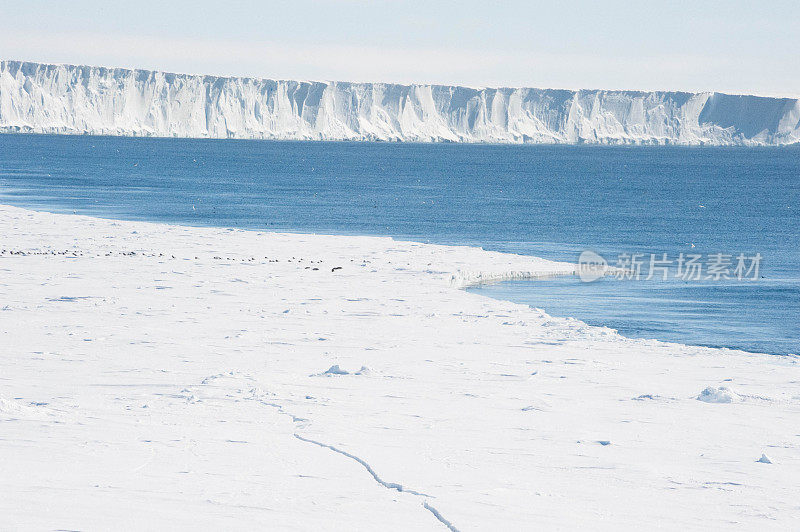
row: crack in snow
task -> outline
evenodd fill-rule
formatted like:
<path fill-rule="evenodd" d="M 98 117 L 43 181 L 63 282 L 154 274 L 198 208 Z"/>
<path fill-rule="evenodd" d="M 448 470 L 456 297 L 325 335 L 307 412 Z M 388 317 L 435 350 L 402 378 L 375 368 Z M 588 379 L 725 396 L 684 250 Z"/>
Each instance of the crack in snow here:
<path fill-rule="evenodd" d="M 407 488 L 398 483 L 388 482 L 382 480 L 368 463 L 359 457 L 330 445 L 307 438 L 295 433 L 294 436 L 299 440 L 317 445 L 343 455 L 359 463 L 366 469 L 376 482 L 388 489 L 393 489 L 402 492 L 424 497 L 432 497 L 430 495 Z"/>
<path fill-rule="evenodd" d="M 443 517 L 439 511 L 433 506 L 429 505 L 427 501 L 423 501 L 423 507 L 432 513 L 434 517 L 447 527 L 451 532 L 460 532 L 450 521 Z"/>
<path fill-rule="evenodd" d="M 385 488 L 425 498 L 436 498 L 431 495 L 408 488 L 398 483 L 384 481 L 377 473 L 368 462 L 353 454 L 333 446 L 302 436 L 296 432 L 292 434 L 296 439 L 322 447 L 347 457 L 361 465 L 372 477 L 376 482 Z M 237 392 L 247 400 L 254 400 L 265 406 L 276 409 L 279 414 L 290 417 L 293 423 L 302 427 L 308 420 L 295 415 L 288 411 L 280 404 L 270 400 L 267 393 L 257 388 L 251 388 L 245 396 L 243 389 Z M 460 531 L 434 507 L 424 500 L 422 506 L 452 532 Z M 207 385 L 213 380 L 223 377 L 236 377 L 232 371 L 227 374 L 222 373 L 203 379 L 202 384 Z"/>
<path fill-rule="evenodd" d="M 387 482 L 380 478 L 373 468 L 363 459 L 346 451 L 340 449 L 331 445 L 307 438 L 295 433 L 294 436 L 299 440 L 325 448 L 347 457 L 363 466 L 376 482 L 387 489 L 392 489 L 404 493 L 408 493 L 417 496 L 434 498 L 433 496 L 407 488 L 401 484 L 392 482 Z M 457 528 L 448 520 L 434 507 L 428 504 L 427 499 L 423 503 L 423 507 L 427 510 L 440 522 L 453 532 L 459 532 Z"/>

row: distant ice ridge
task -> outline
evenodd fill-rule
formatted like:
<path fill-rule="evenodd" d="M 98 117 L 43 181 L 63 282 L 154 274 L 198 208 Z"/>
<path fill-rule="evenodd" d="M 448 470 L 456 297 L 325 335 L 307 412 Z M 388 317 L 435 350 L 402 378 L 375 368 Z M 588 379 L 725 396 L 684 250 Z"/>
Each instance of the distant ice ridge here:
<path fill-rule="evenodd" d="M 333 140 L 368 140 L 429 142 L 554 143 L 723 145 L 786 145 L 800 142 L 800 99 L 704 93 L 583 90 L 578 91 L 523 88 L 470 88 L 457 86 L 330 82 L 278 81 L 263 79 L 176 74 L 153 71 L 2 61 L 0 65 L 0 132 L 60 133 L 141 136 Z"/>

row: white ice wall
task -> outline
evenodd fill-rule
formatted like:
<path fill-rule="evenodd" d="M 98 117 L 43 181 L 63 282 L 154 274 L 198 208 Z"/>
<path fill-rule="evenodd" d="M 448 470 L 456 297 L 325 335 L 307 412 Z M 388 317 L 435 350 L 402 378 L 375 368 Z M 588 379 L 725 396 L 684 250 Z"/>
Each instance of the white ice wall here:
<path fill-rule="evenodd" d="M 277 81 L 247 78 L 227 78 L 96 67 L 1 61 L 0 66 L 0 132 L 19 132 L 229 138 L 420 141 L 639 144 L 788 144 L 800 142 L 800 100 L 705 93 L 611 91 L 587 90 L 576 91 L 521 88 L 477 89 L 454 86 L 408 85 L 365 83 Z"/>

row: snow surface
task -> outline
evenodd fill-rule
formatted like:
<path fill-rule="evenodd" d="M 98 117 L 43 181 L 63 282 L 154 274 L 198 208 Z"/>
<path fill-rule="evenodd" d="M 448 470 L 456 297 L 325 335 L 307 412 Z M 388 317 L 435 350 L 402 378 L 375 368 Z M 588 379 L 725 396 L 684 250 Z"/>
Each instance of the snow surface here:
<path fill-rule="evenodd" d="M 798 359 L 626 339 L 612 331 L 457 289 L 466 282 L 527 273 L 532 277 L 570 272 L 570 265 L 476 249 L 401 242 L 386 238 L 304 235 L 172 226 L 50 214 L 0 206 L 0 486 L 0 529 L 227 529 L 355 530 L 712 529 L 788 530 L 799 523 L 798 480 L 800 476 L 800 403 Z M 734 388 L 736 402 L 697 401 L 698 396 L 730 396 Z"/>
<path fill-rule="evenodd" d="M 800 99 L 705 93 L 584 90 L 577 91 L 522 88 L 471 88 L 455 86 L 332 82 L 280 81 L 261 79 L 219 77 L 97 67 L 2 61 L 0 65 L 0 132 L 20 132 L 185 137 L 414 141 L 640 144 L 780 145 L 800 142 Z"/>

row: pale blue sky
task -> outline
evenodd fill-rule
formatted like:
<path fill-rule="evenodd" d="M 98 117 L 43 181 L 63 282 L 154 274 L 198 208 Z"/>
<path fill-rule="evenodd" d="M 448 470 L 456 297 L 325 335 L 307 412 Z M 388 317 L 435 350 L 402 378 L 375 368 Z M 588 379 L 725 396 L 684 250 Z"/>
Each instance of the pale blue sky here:
<path fill-rule="evenodd" d="M 574 88 L 706 90 L 773 95 L 800 96 L 800 4 L 797 0 L 753 2 L 738 1 L 586 1 L 536 3 L 531 1 L 481 2 L 321 0 L 212 2 L 208 1 L 143 0 L 122 2 L 83 0 L 62 1 L 0 0 L 0 58 L 144 68 L 182 72 L 301 79 L 442 83 L 478 86 L 522 86 Z"/>

